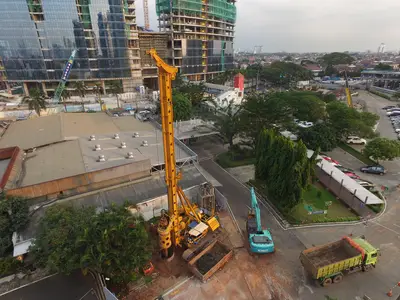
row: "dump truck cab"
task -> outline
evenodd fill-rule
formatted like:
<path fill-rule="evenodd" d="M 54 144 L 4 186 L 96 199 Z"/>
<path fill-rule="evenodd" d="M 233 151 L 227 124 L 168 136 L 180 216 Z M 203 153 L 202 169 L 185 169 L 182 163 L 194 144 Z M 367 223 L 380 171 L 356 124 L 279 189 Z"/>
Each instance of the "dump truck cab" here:
<path fill-rule="evenodd" d="M 364 251 L 365 254 L 363 263 L 364 265 L 364 270 L 365 270 L 370 267 L 375 267 L 378 260 L 379 250 L 373 246 L 367 241 L 362 237 L 357 237 L 359 238 L 353 238 L 353 241 L 359 245 Z"/>

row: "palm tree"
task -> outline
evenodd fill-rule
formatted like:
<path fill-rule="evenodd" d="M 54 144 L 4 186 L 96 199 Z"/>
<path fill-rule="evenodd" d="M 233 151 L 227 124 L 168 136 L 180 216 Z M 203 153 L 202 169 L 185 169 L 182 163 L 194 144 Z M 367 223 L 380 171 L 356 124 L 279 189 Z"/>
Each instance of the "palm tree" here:
<path fill-rule="evenodd" d="M 34 88 L 30 90 L 29 91 L 30 96 L 26 96 L 22 99 L 21 103 L 25 104 L 29 104 L 28 105 L 29 110 L 33 110 L 38 114 L 36 115 L 40 116 L 41 109 L 42 110 L 46 109 L 46 103 L 45 98 L 43 94 L 40 89 L 36 88 Z"/>
<path fill-rule="evenodd" d="M 83 112 L 85 112 L 85 108 L 84 104 L 83 99 L 85 96 L 87 92 L 87 88 L 84 82 L 82 81 L 77 81 L 75 84 L 75 90 L 79 95 L 81 97 L 81 101 Z"/>
<path fill-rule="evenodd" d="M 69 99 L 70 99 L 71 95 L 69 91 L 68 91 L 65 87 L 61 94 L 61 99 L 62 99 L 65 110 L 66 113 L 67 111 L 66 100 Z"/>
<path fill-rule="evenodd" d="M 119 102 L 119 93 L 120 95 L 123 91 L 123 89 L 120 81 L 114 81 L 110 83 L 110 90 L 113 95 L 116 96 L 117 100 L 117 105 L 118 109 L 120 107 Z"/>
<path fill-rule="evenodd" d="M 103 93 L 103 89 L 101 85 L 101 83 L 96 83 L 94 89 L 95 95 L 96 93 L 97 101 L 99 102 L 100 106 L 101 110 L 102 108 L 102 106 L 103 102 L 101 98 L 101 94 Z"/>

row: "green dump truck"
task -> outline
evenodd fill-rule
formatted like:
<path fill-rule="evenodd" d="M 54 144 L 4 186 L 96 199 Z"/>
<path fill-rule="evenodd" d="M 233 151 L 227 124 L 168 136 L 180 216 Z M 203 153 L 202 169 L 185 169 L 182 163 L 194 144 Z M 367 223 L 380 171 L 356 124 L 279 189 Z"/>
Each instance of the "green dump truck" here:
<path fill-rule="evenodd" d="M 300 260 L 306 271 L 310 273 L 314 279 L 318 281 L 323 286 L 327 286 L 333 283 L 338 283 L 342 281 L 344 274 L 352 273 L 358 271 L 367 271 L 373 267 L 375 267 L 378 259 L 378 254 L 379 250 L 366 241 L 364 237 L 353 238 L 345 237 L 340 240 L 320 246 L 310 248 L 301 252 L 300 256 Z"/>

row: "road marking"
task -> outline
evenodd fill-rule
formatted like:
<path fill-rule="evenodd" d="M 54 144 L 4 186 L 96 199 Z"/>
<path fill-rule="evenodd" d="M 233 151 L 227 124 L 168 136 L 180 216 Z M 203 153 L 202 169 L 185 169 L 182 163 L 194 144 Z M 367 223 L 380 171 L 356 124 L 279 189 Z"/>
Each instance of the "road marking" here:
<path fill-rule="evenodd" d="M 44 277 L 37 280 L 24 285 L 18 287 L 9 291 L 5 292 L 1 294 L 0 293 L 0 297 L 1 297 L 7 294 L 14 292 L 18 290 L 26 287 L 37 283 L 41 281 L 45 280 L 56 275 L 58 275 L 58 273 L 56 273 Z"/>
<path fill-rule="evenodd" d="M 371 222 L 386 229 L 398 235 L 400 235 L 400 233 L 390 228 L 375 221 L 373 221 Z"/>
<path fill-rule="evenodd" d="M 394 224 L 393 225 L 400 228 L 400 225 Z"/>

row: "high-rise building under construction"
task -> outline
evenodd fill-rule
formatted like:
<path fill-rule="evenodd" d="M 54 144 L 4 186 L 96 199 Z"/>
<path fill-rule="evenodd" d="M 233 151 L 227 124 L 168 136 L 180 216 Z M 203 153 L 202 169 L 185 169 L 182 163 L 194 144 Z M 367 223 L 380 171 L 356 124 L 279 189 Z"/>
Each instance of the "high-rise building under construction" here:
<path fill-rule="evenodd" d="M 31 86 L 38 86 L 51 96 L 61 79 L 64 67 L 73 49 L 78 50 L 69 79 L 70 83 L 77 81 L 85 81 L 89 86 L 97 83 L 101 83 L 106 86 L 107 81 L 118 80 L 122 82 L 125 91 L 132 91 L 142 83 L 142 79 L 138 32 L 136 23 L 135 6 L 135 0 L 1 0 L 0 19 L 0 78 L 9 86 L 14 83 L 23 82 L 26 94 Z"/>
<path fill-rule="evenodd" d="M 169 55 L 170 63 L 179 68 L 180 74 L 190 80 L 206 80 L 221 72 L 233 68 L 233 49 L 234 29 L 236 18 L 236 11 L 235 0 L 156 0 L 156 9 L 159 21 L 160 31 L 170 33 L 170 45 L 171 51 Z"/>

